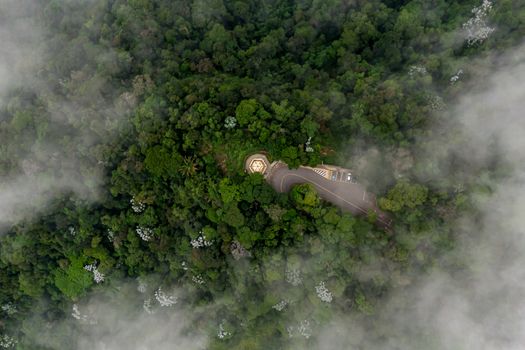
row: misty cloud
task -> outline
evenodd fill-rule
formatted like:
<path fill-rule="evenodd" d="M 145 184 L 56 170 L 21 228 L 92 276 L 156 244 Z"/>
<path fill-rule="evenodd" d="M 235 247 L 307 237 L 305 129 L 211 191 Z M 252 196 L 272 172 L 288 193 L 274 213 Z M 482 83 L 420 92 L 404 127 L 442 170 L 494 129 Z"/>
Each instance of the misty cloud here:
<path fill-rule="evenodd" d="M 490 77 L 463 96 L 452 111 L 454 126 L 466 141 L 441 147 L 442 154 L 434 156 L 442 161 L 452 156 L 464 161 L 461 167 L 469 169 L 468 177 L 481 177 L 482 170 L 492 162 L 495 154 L 512 167 L 496 184 L 490 177 L 484 180 L 493 192 L 476 197 L 477 217 L 461 217 L 454 225 L 462 238 L 455 250 L 442 258 L 441 265 L 458 268 L 437 268 L 427 276 L 414 276 L 412 285 L 406 289 L 398 289 L 376 308 L 376 314 L 372 319 L 354 315 L 336 320 L 322 331 L 314 349 L 328 350 L 362 348 L 367 349 L 523 349 L 525 342 L 525 260 L 522 253 L 525 249 L 525 237 L 521 222 L 525 205 L 525 169 L 523 148 L 525 128 L 522 112 L 525 106 L 525 60 L 522 49 L 505 58 L 504 67 L 496 70 Z M 122 98 L 107 103 L 100 92 L 107 89 L 110 84 L 88 68 L 76 67 L 58 86 L 81 86 L 90 94 L 87 102 L 82 95 L 54 96 L 36 74 L 44 65 L 40 40 L 44 30 L 24 19 L 33 9 L 33 1 L 9 1 L 0 4 L 0 19 L 10 19 L 0 22 L 0 38 L 5 43 L 0 53 L 0 109 L 21 109 L 9 96 L 10 91 L 21 87 L 47 97 L 41 113 L 48 114 L 53 128 L 63 129 L 69 143 L 79 145 L 84 150 L 94 147 L 109 134 L 105 132 L 126 113 L 126 94 L 115 93 Z M 136 298 L 123 293 L 118 306 L 96 297 L 78 305 L 92 322 L 81 323 L 69 316 L 62 325 L 41 331 L 49 335 L 40 339 L 41 344 L 61 348 L 55 341 L 69 341 L 76 349 L 160 349 L 201 349 L 206 347 L 206 338 L 190 327 L 196 324 L 210 324 L 210 314 L 205 321 L 196 323 L 196 310 L 189 311 L 177 305 L 150 315 L 134 304 Z M 84 153 L 70 152 L 61 140 L 48 140 L 22 152 L 14 173 L 0 173 L 0 224 L 9 223 L 27 217 L 28 213 L 45 207 L 52 197 L 71 191 L 82 198 L 94 199 L 102 183 L 103 164 L 86 157 Z M 372 149 L 358 166 L 363 172 L 373 174 L 385 161 Z M 412 166 L 414 160 L 407 150 L 399 150 L 395 155 L 400 161 L 396 169 L 401 173 Z M 95 114 L 103 114 L 94 131 L 80 131 L 74 128 Z M 451 163 L 437 171 L 431 181 L 454 175 L 455 165 Z M 68 329 L 72 327 L 81 330 L 79 335 L 64 331 L 67 336 L 58 339 L 57 329 Z M 115 60 L 114 52 L 100 52 L 100 59 Z M 213 8 L 202 16 L 215 16 L 223 10 Z M 379 267 L 370 266 L 368 273 L 382 273 Z M 389 185 L 384 180 L 375 187 L 383 189 Z M 90 109 L 79 111 L 85 103 L 91 104 Z M 15 145 L 9 145 L 8 149 L 17 151 Z M 6 117 L 0 113 L 0 123 Z M 200 15 L 195 8 L 194 16 Z"/>
<path fill-rule="evenodd" d="M 36 73 L 35 69 L 42 63 L 42 48 L 40 47 L 41 37 L 41 31 L 36 28 L 32 17 L 35 13 L 35 2 L 26 0 L 4 0 L 0 5 L 0 41 L 3 43 L 0 46 L 0 103 L 3 103 L 5 95 L 10 89 L 26 85 L 31 84 L 32 76 Z"/>
<path fill-rule="evenodd" d="M 482 79 L 476 81 L 451 110 L 453 120 L 448 127 L 457 128 L 464 141 L 444 147 L 445 153 L 434 155 L 439 159 L 450 157 L 463 159 L 467 164 L 442 166 L 440 176 L 451 177 L 459 167 L 479 183 L 488 186 L 492 191 L 474 196 L 477 215 L 460 217 L 454 225 L 459 241 L 456 248 L 441 259 L 432 273 L 414 278 L 415 283 L 405 289 L 398 289 L 387 299 L 376 307 L 376 315 L 371 319 L 355 316 L 337 320 L 323 330 L 314 349 L 332 350 L 357 348 L 358 343 L 365 349 L 472 349 L 492 350 L 525 348 L 525 232 L 523 221 L 525 210 L 525 99 L 525 49 L 519 48 L 503 56 L 493 56 L 481 62 L 474 62 Z M 495 161 L 505 166 L 505 172 L 495 180 L 484 172 Z M 431 181 L 439 181 L 437 176 Z"/>
<path fill-rule="evenodd" d="M 207 348 L 206 328 L 195 327 L 196 319 L 204 314 L 203 310 L 196 309 L 190 310 L 185 306 L 185 302 L 181 300 L 170 306 L 161 306 L 150 290 L 138 292 L 135 283 L 116 283 L 111 291 L 104 293 L 94 293 L 73 305 L 71 313 L 65 316 L 63 320 L 47 324 L 48 328 L 41 326 L 46 324 L 37 315 L 26 321 L 25 325 L 34 342 L 40 345 L 56 349 L 99 350 L 201 350 Z M 147 311 L 142 305 L 144 299 L 149 300 L 150 304 Z M 181 291 L 170 291 L 170 295 L 181 295 Z"/>
<path fill-rule="evenodd" d="M 98 315 L 98 323 L 94 325 L 83 325 L 84 334 L 77 339 L 77 350 L 125 350 L 129 349 L 146 350 L 196 350 L 205 349 L 206 338 L 191 328 L 192 316 L 188 310 L 172 309 L 160 311 L 156 314 L 150 315 L 143 313 L 138 315 L 118 309 L 111 305 L 100 303 L 92 303 L 88 306 Z"/>
<path fill-rule="evenodd" d="M 112 141 L 136 102 L 136 97 L 132 92 L 120 91 L 113 87 L 110 74 L 124 68 L 127 57 L 118 57 L 112 49 L 90 43 L 80 28 L 78 40 L 54 38 L 41 20 L 48 12 L 35 0 L 1 1 L 0 8 L 0 122 L 0 152 L 0 226 L 6 226 L 24 218 L 30 218 L 43 209 L 55 197 L 70 193 L 84 200 L 93 201 L 99 197 L 104 183 L 104 163 L 102 147 Z M 79 2 L 77 10 L 84 14 L 74 21 L 84 21 L 99 10 L 89 8 L 90 2 Z M 69 27 L 75 28 L 76 23 L 70 22 Z"/>

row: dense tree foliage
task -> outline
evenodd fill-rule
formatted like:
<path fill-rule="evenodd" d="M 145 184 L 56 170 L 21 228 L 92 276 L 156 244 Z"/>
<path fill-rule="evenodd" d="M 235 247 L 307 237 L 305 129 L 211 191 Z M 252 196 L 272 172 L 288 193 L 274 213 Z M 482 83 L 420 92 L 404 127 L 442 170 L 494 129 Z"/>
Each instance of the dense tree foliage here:
<path fill-rule="evenodd" d="M 469 210 L 470 192 L 488 190 L 464 181 L 467 191 L 458 191 L 452 181 L 425 183 L 424 178 L 444 166 L 435 158 L 425 156 L 425 146 L 417 141 L 432 136 L 429 127 L 440 123 L 439 115 L 468 81 L 468 58 L 519 43 L 525 32 L 525 6 L 517 1 L 503 0 L 496 2 L 489 18 L 498 28 L 485 42 L 469 45 L 458 33 L 478 2 L 449 0 L 368 1 L 96 0 L 85 2 L 41 0 L 31 18 L 44 28 L 45 61 L 38 73 L 38 85 L 13 89 L 0 110 L 0 175 L 12 177 L 27 171 L 17 160 L 32 157 L 28 161 L 43 187 L 56 169 L 67 169 L 82 183 L 80 193 L 59 193 L 35 218 L 16 223 L 0 240 L 0 305 L 16 305 L 16 313 L 2 307 L 0 331 L 18 338 L 20 349 L 33 349 L 45 326 L 71 316 L 72 305 L 91 292 L 117 297 L 117 285 L 125 279 L 152 278 L 160 286 L 175 286 L 185 292 L 187 305 L 214 305 L 214 316 L 208 319 L 212 349 L 259 349 L 306 348 L 315 336 L 315 329 L 341 313 L 373 314 L 375 302 L 393 288 L 403 288 L 412 269 L 423 270 L 434 265 L 437 257 L 455 243 L 447 224 L 462 210 Z M 379 205 L 394 216 L 394 229 L 386 231 L 375 226 L 372 218 L 353 217 L 320 200 L 310 185 L 297 186 L 288 194 L 275 193 L 260 175 L 247 175 L 243 170 L 244 158 L 254 151 L 264 151 L 272 161 L 280 159 L 293 166 L 335 162 L 354 167 L 349 151 L 366 147 L 380 149 L 382 181 L 367 184 L 380 195 Z M 94 264 L 105 277 L 104 283 L 95 283 L 85 265 Z M 221 320 L 227 336 L 216 337 L 217 320 Z M 66 349 L 75 345 L 55 340 L 55 348 Z M 466 73 L 459 81 L 452 79 L 461 68 Z M 47 145 L 57 151 L 34 153 Z M 137 303 L 142 308 L 141 295 L 130 293 Z M 313 152 L 306 152 L 305 144 L 310 137 Z M 277 305 L 285 300 L 287 307 L 282 312 Z M 457 135 L 447 134 L 451 143 Z"/>

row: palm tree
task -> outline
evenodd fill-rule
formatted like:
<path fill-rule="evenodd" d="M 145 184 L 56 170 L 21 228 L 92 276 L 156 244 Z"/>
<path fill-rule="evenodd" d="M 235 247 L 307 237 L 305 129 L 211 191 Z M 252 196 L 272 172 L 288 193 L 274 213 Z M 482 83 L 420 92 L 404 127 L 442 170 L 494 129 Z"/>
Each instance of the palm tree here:
<path fill-rule="evenodd" d="M 196 164 L 196 160 L 194 156 L 183 157 L 183 162 L 180 168 L 181 173 L 185 176 L 188 177 L 195 175 L 198 169 L 198 165 Z"/>

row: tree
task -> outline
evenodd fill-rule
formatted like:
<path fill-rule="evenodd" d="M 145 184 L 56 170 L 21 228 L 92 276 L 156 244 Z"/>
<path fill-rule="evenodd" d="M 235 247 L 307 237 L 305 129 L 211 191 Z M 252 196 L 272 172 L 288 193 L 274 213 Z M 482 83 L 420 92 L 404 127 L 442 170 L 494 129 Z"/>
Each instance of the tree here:
<path fill-rule="evenodd" d="M 428 190 L 425 186 L 418 184 L 411 184 L 407 179 L 402 179 L 396 183 L 396 184 L 388 193 L 386 197 L 379 200 L 380 209 L 397 212 L 405 208 L 413 209 L 421 205 L 427 200 Z"/>
<path fill-rule="evenodd" d="M 169 152 L 167 149 L 161 146 L 155 146 L 148 149 L 146 155 L 144 162 L 145 168 L 149 171 L 154 175 L 158 177 L 166 178 L 171 177 L 176 177 L 179 171 L 181 162 L 181 158 L 178 154 Z"/>
<path fill-rule="evenodd" d="M 225 178 L 220 181 L 219 186 L 219 192 L 220 192 L 223 203 L 228 204 L 232 202 L 238 202 L 240 198 L 240 194 L 239 187 L 236 185 L 232 184 L 231 180 L 227 178 Z"/>
<path fill-rule="evenodd" d="M 88 287 L 90 287 L 93 283 L 92 277 L 90 273 L 84 269 L 85 260 L 80 257 L 71 257 L 68 261 L 64 261 L 64 267 L 59 268 L 54 271 L 54 282 L 56 287 L 69 298 L 74 299 L 85 293 Z"/>
<path fill-rule="evenodd" d="M 245 220 L 243 215 L 239 209 L 236 203 L 232 202 L 227 205 L 225 205 L 224 211 L 222 219 L 223 219 L 225 223 L 236 228 L 238 228 L 244 225 Z"/>
<path fill-rule="evenodd" d="M 248 100 L 242 100 L 237 107 L 235 111 L 235 116 L 240 126 L 245 126 L 251 122 L 255 118 L 259 105 L 255 99 L 250 99 Z"/>
<path fill-rule="evenodd" d="M 301 184 L 294 186 L 290 192 L 290 196 L 299 208 L 307 212 L 312 212 L 315 207 L 319 206 L 320 202 L 319 198 L 315 189 L 312 184 L 304 183 L 306 184 Z"/>

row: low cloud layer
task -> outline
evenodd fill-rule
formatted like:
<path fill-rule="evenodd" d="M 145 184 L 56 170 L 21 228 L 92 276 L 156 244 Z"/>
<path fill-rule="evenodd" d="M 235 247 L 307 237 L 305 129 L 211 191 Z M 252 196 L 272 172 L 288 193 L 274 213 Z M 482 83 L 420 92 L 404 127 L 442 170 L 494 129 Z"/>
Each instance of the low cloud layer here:
<path fill-rule="evenodd" d="M 525 210 L 525 103 L 525 50 L 520 48 L 506 55 L 481 62 L 477 69 L 492 67 L 489 73 L 460 98 L 452 114 L 465 142 L 448 147 L 445 156 L 462 159 L 467 163 L 460 165 L 468 175 L 492 190 L 474 197 L 477 215 L 460 217 L 454 225 L 459 241 L 455 250 L 441 258 L 434 271 L 427 276 L 416 277 L 417 282 L 404 290 L 399 290 L 376 308 L 376 316 L 366 321 L 358 317 L 339 320 L 323 331 L 315 348 L 326 350 L 352 349 L 359 345 L 366 349 L 476 349 L 484 350 L 525 349 L 525 230 L 523 222 Z M 495 161 L 504 170 L 495 181 L 485 172 Z M 448 165 L 446 171 L 455 172 L 454 165 Z M 440 176 L 450 176 L 447 172 Z"/>
<path fill-rule="evenodd" d="M 35 2 L 26 0 L 4 0 L 0 5 L 0 39 L 2 43 L 0 47 L 0 103 L 4 102 L 5 94 L 11 89 L 30 84 L 31 78 L 35 73 L 35 68 L 42 63 L 42 51 L 39 44 L 42 38 L 41 33 L 35 26 L 32 17 L 35 13 Z"/>
<path fill-rule="evenodd" d="M 464 159 L 460 172 L 449 164 L 443 167 L 441 175 L 454 177 L 457 172 L 478 179 L 477 183 L 488 186 L 491 190 L 475 195 L 476 215 L 459 217 L 453 224 L 458 238 L 457 247 L 437 260 L 435 269 L 427 275 L 411 276 L 412 284 L 406 287 L 400 287 L 376 306 L 374 316 L 364 317 L 357 312 L 334 320 L 322 330 L 310 348 L 323 350 L 364 349 L 370 350 L 469 349 L 492 350 L 508 349 L 512 350 L 525 349 L 525 241 L 522 219 L 525 208 L 525 153 L 521 152 L 525 131 L 525 120 L 521 113 L 525 108 L 525 60 L 524 50 L 516 50 L 510 54 L 492 61 L 500 65 L 460 98 L 456 105 L 450 109 L 454 118 L 453 125 L 463 135 L 456 145 L 451 144 L 434 156 L 442 162 L 444 158 Z M 179 349 L 200 349 L 206 346 L 206 337 L 187 332 L 195 323 L 194 314 L 174 308 L 160 314 L 135 313 L 99 302 L 92 302 L 80 307 L 100 317 L 95 325 L 84 324 L 85 334 L 76 339 L 78 349 Z M 495 179 L 484 171 L 493 165 L 495 153 L 499 156 L 499 166 L 506 166 L 506 171 Z M 475 63 L 479 69 L 490 66 L 489 61 Z M 208 313 L 201 324 L 208 324 L 214 313 Z M 296 344 L 292 338 L 290 349 Z M 211 330 L 203 328 L 209 335 Z M 439 181 L 439 176 L 431 180 Z"/>
<path fill-rule="evenodd" d="M 193 309 L 189 310 L 185 302 L 178 298 L 183 294 L 179 291 L 170 290 L 157 299 L 147 287 L 139 293 L 137 289 L 137 283 L 115 283 L 113 289 L 102 294 L 92 294 L 73 306 L 71 313 L 65 316 L 63 320 L 52 323 L 44 322 L 38 315 L 26 321 L 24 326 L 33 343 L 47 348 L 58 349 L 97 350 L 201 350 L 206 349 L 207 339 L 205 335 L 206 329 L 206 321 L 200 323 L 202 328 L 198 327 L 197 318 L 205 314 L 204 310 Z M 143 308 L 142 300 L 146 301 Z"/>
<path fill-rule="evenodd" d="M 90 9 L 90 2 L 79 2 L 75 10 L 83 14 L 72 18 L 80 23 L 69 23 L 73 35 L 75 26 L 79 28 L 79 39 L 67 41 L 54 36 L 41 20 L 48 11 L 36 0 L 8 0 L 0 2 L 0 124 L 0 200 L 0 226 L 6 227 L 20 220 L 30 218 L 45 208 L 53 198 L 70 193 L 84 200 L 92 201 L 97 199 L 104 183 L 104 161 L 100 147 L 118 136 L 116 131 L 128 115 L 135 101 L 134 95 L 113 86 L 109 75 L 97 72 L 107 64 L 118 72 L 120 64 L 111 49 L 89 42 L 88 35 L 82 32 L 83 22 L 96 13 L 97 9 Z M 86 45 L 90 45 L 89 54 L 85 52 Z M 55 6 L 69 5 L 59 2 Z"/>
<path fill-rule="evenodd" d="M 442 266 L 457 266 L 437 269 L 405 290 L 398 290 L 376 308 L 376 316 L 365 321 L 358 316 L 339 319 L 322 331 L 314 349 L 331 350 L 363 348 L 369 350 L 390 349 L 478 349 L 482 350 L 525 349 L 525 230 L 522 222 L 525 210 L 525 86 L 525 50 L 519 49 L 498 60 L 499 66 L 485 80 L 461 98 L 453 110 L 462 135 L 468 141 L 461 143 L 462 147 L 443 147 L 446 157 L 453 155 L 471 167 L 470 177 L 479 177 L 493 192 L 476 197 L 477 217 L 461 217 L 455 224 L 455 229 L 461 238 L 455 250 L 441 259 Z M 123 293 L 123 305 L 116 305 L 93 299 L 85 304 L 79 304 L 80 312 L 96 316 L 96 324 L 81 324 L 84 335 L 71 340 L 77 349 L 113 350 L 128 349 L 205 349 L 205 338 L 190 331 L 195 315 L 176 306 L 153 315 L 125 306 L 129 298 Z M 92 194 L 78 176 L 78 170 L 90 166 L 80 156 L 71 155 L 56 142 L 38 145 L 20 159 L 17 173 L 0 176 L 0 225 L 22 219 L 29 212 L 45 207 L 49 200 L 58 194 L 71 191 L 82 197 L 92 199 Z M 34 2 L 8 0 L 0 4 L 0 38 L 4 44 L 0 52 L 0 107 L 6 108 L 8 94 L 14 87 L 39 87 L 39 81 L 27 73 L 37 71 L 43 62 L 39 61 L 41 30 L 26 19 L 33 10 Z M 52 120 L 60 126 L 75 122 L 75 105 L 60 99 L 54 106 L 48 105 L 45 112 L 53 114 Z M 500 181 L 494 183 L 489 176 L 484 180 L 483 170 L 493 162 L 495 151 L 502 164 L 510 165 Z M 70 138 L 88 147 L 98 141 L 92 133 L 71 133 Z M 95 171 L 89 179 L 94 189 L 100 186 L 101 174 Z M 119 116 L 113 105 L 107 105 L 108 116 Z M 72 72 L 71 80 L 88 78 Z M 69 317 L 65 324 L 74 324 L 79 320 Z M 98 84 L 93 84 L 96 97 Z M 445 170 L 454 171 L 454 164 Z M 43 345 L 50 345 L 43 339 Z"/>
<path fill-rule="evenodd" d="M 94 325 L 87 325 L 83 327 L 84 334 L 77 339 L 76 350 L 125 350 L 129 349 L 144 350 L 198 350 L 205 349 L 206 342 L 204 336 L 198 334 L 191 326 L 193 320 L 191 314 L 187 311 L 173 309 L 153 315 L 143 313 L 137 315 L 117 309 L 114 305 L 109 305 L 101 303 L 92 304 L 88 307 L 95 310 L 98 316 L 98 323 Z"/>

